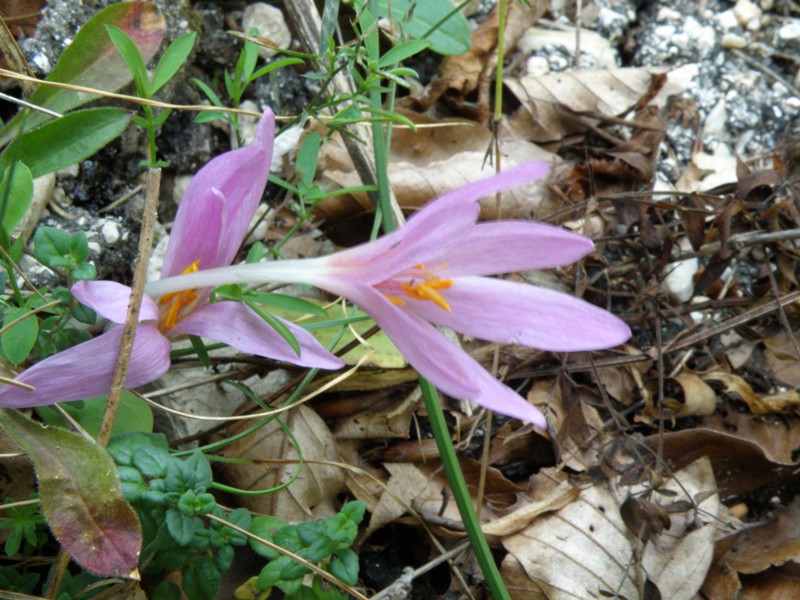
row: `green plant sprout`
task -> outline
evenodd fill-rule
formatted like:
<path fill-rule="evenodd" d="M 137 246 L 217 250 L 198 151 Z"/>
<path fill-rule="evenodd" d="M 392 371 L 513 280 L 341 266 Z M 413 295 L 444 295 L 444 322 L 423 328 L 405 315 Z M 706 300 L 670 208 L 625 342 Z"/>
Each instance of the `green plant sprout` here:
<path fill-rule="evenodd" d="M 253 518 L 251 531 L 256 535 L 281 547 L 322 568 L 348 585 L 355 585 L 358 579 L 359 565 L 357 556 L 350 547 L 358 534 L 358 526 L 364 518 L 365 504 L 361 501 L 351 501 L 342 506 L 338 514 L 323 520 L 289 525 L 274 517 L 258 516 Z M 304 584 L 303 579 L 311 571 L 304 565 L 262 543 L 251 539 L 249 543 L 253 551 L 271 560 L 255 579 L 257 591 L 270 591 L 272 587 L 279 587 L 288 599 L 317 600 L 344 600 L 345 596 L 334 588 L 325 589 L 319 576 L 315 574 L 310 587 Z"/>
<path fill-rule="evenodd" d="M 232 107 L 238 109 L 248 86 L 260 78 L 277 69 L 305 62 L 301 58 L 293 57 L 277 60 L 256 70 L 257 63 L 259 56 L 259 46 L 246 38 L 233 73 L 226 68 L 223 75 L 224 87 Z M 242 144 L 239 135 L 239 114 L 220 111 L 208 111 L 200 113 L 194 121 L 201 123 L 222 119 L 228 122 L 232 128 L 231 143 Z M 193 82 L 214 106 L 221 108 L 226 107 L 218 95 L 209 85 L 197 78 L 192 78 Z M 258 36 L 258 30 L 254 29 L 250 33 L 254 36 Z"/>
<path fill-rule="evenodd" d="M 165 50 L 154 71 L 152 77 L 148 76 L 146 65 L 136 44 L 122 29 L 113 25 L 106 25 L 109 37 L 122 56 L 132 75 L 137 94 L 144 99 L 151 99 L 177 72 L 185 62 L 193 47 L 197 32 L 190 32 L 179 37 Z M 152 167 L 165 167 L 169 164 L 157 158 L 156 139 L 156 130 L 161 127 L 171 113 L 171 109 L 162 110 L 156 115 L 150 104 L 143 104 L 144 117 L 136 115 L 132 120 L 147 131 L 149 148 L 149 158 L 142 163 Z"/>

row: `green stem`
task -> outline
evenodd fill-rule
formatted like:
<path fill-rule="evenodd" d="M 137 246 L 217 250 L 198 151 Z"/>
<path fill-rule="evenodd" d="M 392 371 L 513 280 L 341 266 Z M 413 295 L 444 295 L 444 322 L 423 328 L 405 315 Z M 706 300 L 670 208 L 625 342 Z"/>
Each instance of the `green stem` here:
<path fill-rule="evenodd" d="M 494 600 L 511 600 L 505 587 L 491 551 L 480 527 L 479 521 L 453 446 L 440 402 L 438 393 L 434 386 L 421 377 L 419 382 L 432 430 L 439 452 L 441 461 L 469 539 L 478 562 Z"/>

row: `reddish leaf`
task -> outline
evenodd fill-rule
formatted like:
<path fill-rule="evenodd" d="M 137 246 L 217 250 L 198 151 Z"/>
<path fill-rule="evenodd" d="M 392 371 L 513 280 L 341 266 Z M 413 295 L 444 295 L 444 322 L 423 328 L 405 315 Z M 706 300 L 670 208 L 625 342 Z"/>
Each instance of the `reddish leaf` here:
<path fill-rule="evenodd" d="M 102 10 L 80 29 L 74 40 L 65 50 L 47 80 L 95 88 L 113 92 L 131 82 L 132 76 L 116 47 L 112 44 L 105 28 L 108 23 L 120 27 L 134 40 L 146 64 L 152 59 L 160 47 L 165 27 L 165 20 L 152 2 L 120 2 Z M 40 86 L 30 99 L 32 103 L 60 113 L 64 113 L 98 97 L 97 95 L 77 92 L 44 85 Z M 28 114 L 24 127 L 29 130 L 52 118 L 39 111 Z M 8 141 L 16 132 L 22 117 L 16 116 L 3 130 L 0 145 Z"/>
<path fill-rule="evenodd" d="M 113 461 L 101 447 L 72 432 L 56 428 L 46 428 L 26 418 L 16 410 L 0 409 L 0 424 L 32 460 L 36 471 L 42 510 L 55 536 L 72 558 L 88 571 L 102 576 L 138 579 L 137 562 L 142 540 L 140 526 L 135 513 L 122 494 Z"/>

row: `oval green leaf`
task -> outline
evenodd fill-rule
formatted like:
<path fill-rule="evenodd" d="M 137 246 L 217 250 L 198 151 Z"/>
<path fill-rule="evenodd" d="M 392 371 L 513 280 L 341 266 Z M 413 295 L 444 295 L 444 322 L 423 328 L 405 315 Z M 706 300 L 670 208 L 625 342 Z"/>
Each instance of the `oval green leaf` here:
<path fill-rule="evenodd" d="M 414 2 L 412 11 L 409 0 L 377 0 L 374 6 L 378 18 L 391 18 L 406 35 L 413 39 L 431 41 L 431 50 L 443 55 L 459 55 L 469 50 L 471 43 L 471 33 L 466 19 L 450 0 L 427 0 L 423 2 Z M 391 5 L 391 17 L 389 10 Z"/>
<path fill-rule="evenodd" d="M 30 170 L 24 163 L 17 161 L 16 163 L 6 168 L 0 183 L 0 220 L 6 231 L 10 234 L 21 221 L 30 207 L 33 197 L 33 180 Z"/>
<path fill-rule="evenodd" d="M 5 313 L 3 324 L 3 329 L 7 328 L 0 337 L 0 343 L 4 354 L 9 361 L 15 365 L 22 363 L 27 357 L 33 348 L 38 336 L 38 318 L 26 308 L 12 308 Z"/>
<path fill-rule="evenodd" d="M 31 459 L 36 471 L 42 510 L 53 533 L 65 550 L 86 570 L 97 575 L 108 577 L 138 578 L 137 563 L 142 540 L 140 526 L 135 512 L 123 496 L 113 461 L 101 447 L 77 434 L 57 428 L 44 427 L 24 417 L 16 410 L 0 409 L 0 424 Z"/>
<path fill-rule="evenodd" d="M 116 91 L 131 82 L 132 76 L 122 57 L 112 43 L 105 29 L 105 25 L 114 25 L 123 30 L 135 43 L 145 64 L 153 58 L 160 47 L 166 25 L 164 18 L 152 2 L 119 2 L 100 11 L 79 30 L 73 41 L 64 51 L 47 80 L 111 91 Z M 97 95 L 77 92 L 44 85 L 40 85 L 29 101 L 59 113 L 64 113 L 97 98 Z M 7 124 L 0 134 L 0 146 L 8 142 L 17 132 L 22 119 L 21 112 Z M 29 113 L 25 128 L 32 129 L 53 118 L 44 113 L 35 111 Z"/>
<path fill-rule="evenodd" d="M 26 164 L 34 178 L 84 160 L 122 133 L 130 120 L 131 114 L 125 110 L 114 108 L 94 108 L 73 112 L 24 135 L 19 142 L 18 159 Z M 5 167 L 8 161 L 9 147 L 0 158 L 0 166 Z"/>

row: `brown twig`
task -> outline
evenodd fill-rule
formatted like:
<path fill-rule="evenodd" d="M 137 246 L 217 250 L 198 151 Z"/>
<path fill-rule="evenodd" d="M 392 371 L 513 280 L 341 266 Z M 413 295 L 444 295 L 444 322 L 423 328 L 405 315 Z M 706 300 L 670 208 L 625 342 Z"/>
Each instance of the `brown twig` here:
<path fill-rule="evenodd" d="M 128 307 L 117 364 L 112 381 L 97 441 L 99 445 L 104 446 L 108 443 L 127 376 L 146 278 L 147 268 L 151 251 L 158 204 L 161 170 L 156 168 L 150 168 L 147 172 L 145 207 L 138 251 L 138 261 L 134 275 L 131 294 Z"/>

